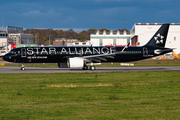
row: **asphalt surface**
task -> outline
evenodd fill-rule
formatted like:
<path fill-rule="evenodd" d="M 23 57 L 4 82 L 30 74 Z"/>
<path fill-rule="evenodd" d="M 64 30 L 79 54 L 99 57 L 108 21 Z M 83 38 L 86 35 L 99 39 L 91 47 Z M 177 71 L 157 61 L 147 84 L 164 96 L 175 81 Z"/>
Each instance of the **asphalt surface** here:
<path fill-rule="evenodd" d="M 83 70 L 79 68 L 79 69 L 60 68 L 50 68 L 34 67 L 25 67 L 25 70 L 24 71 L 20 70 L 20 67 L 1 66 L 0 67 L 0 73 L 75 73 L 92 72 L 127 72 L 144 71 L 179 71 L 180 73 L 180 66 L 174 67 L 176 66 L 166 67 L 97 67 L 95 71 L 87 70 Z"/>

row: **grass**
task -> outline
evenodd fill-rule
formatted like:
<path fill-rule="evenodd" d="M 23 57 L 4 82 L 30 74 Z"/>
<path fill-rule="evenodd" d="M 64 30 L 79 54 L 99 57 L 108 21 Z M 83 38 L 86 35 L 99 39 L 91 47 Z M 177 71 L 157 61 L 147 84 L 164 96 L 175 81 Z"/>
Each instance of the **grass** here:
<path fill-rule="evenodd" d="M 180 72 L 169 72 L 163 71 L 161 72 L 120 72 L 98 73 L 64 73 L 42 74 L 0 74 L 0 119 L 11 119 L 15 120 L 24 119 L 22 120 L 31 119 L 36 120 L 43 119 L 81 119 L 129 119 L 180 119 L 180 92 L 179 88 L 180 84 Z"/>
<path fill-rule="evenodd" d="M 0 58 L 0 61 L 4 61 L 4 60 Z"/>

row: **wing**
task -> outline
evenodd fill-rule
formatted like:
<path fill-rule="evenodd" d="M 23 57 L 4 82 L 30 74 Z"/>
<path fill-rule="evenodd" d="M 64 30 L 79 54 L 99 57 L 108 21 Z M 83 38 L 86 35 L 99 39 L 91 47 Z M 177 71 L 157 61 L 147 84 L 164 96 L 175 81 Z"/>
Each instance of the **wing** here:
<path fill-rule="evenodd" d="M 107 57 L 108 58 L 114 59 L 114 56 L 117 54 L 113 53 L 108 53 L 110 54 L 102 54 L 96 55 L 84 56 L 83 58 L 88 62 L 96 62 L 107 61 Z"/>
<path fill-rule="evenodd" d="M 107 58 L 115 59 L 115 57 L 117 54 L 121 54 L 125 52 L 120 51 L 122 52 L 111 53 L 107 54 L 93 55 L 88 56 L 84 56 L 82 57 L 86 60 L 84 61 L 91 62 L 98 62 L 98 63 L 102 61 L 107 61 Z"/>
<path fill-rule="evenodd" d="M 114 56 L 118 55 L 116 54 L 121 54 L 125 52 L 125 51 L 128 47 L 130 43 L 129 43 L 121 50 L 123 51 L 113 53 L 109 53 L 96 55 L 84 56 L 82 57 L 86 60 L 84 61 L 91 62 L 96 62 L 100 63 L 102 61 L 107 61 L 107 58 L 115 59 Z"/>

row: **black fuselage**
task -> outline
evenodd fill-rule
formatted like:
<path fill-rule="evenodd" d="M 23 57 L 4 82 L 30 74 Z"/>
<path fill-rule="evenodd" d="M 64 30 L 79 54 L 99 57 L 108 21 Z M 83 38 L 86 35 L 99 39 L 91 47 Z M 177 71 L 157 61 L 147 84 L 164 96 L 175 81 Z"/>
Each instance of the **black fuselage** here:
<path fill-rule="evenodd" d="M 22 63 L 22 65 L 21 70 L 25 70 L 23 62 L 24 63 L 58 63 L 58 67 L 63 68 L 63 67 L 74 68 L 78 67 L 84 69 L 82 70 L 86 70 L 88 69 L 87 64 L 90 64 L 90 70 L 95 70 L 95 66 L 93 66 L 94 63 L 109 62 L 128 62 L 146 59 L 149 58 L 156 56 L 162 55 L 167 53 L 172 52 L 173 49 L 168 48 L 164 48 L 165 46 L 168 31 L 169 27 L 169 24 L 163 24 L 146 45 L 139 47 L 128 47 L 130 43 L 129 43 L 124 47 L 107 47 L 103 46 L 93 47 L 92 46 L 86 47 L 81 46 L 79 47 L 27 47 L 17 48 L 10 51 L 10 52 L 3 56 L 3 60 L 11 62 Z"/>
<path fill-rule="evenodd" d="M 3 57 L 3 59 L 10 62 L 23 63 L 55 63 L 66 62 L 68 58 L 77 57 L 81 57 L 95 55 L 108 54 L 121 52 L 122 51 L 124 47 L 103 47 L 105 46 L 99 47 L 95 47 L 89 46 L 91 47 L 27 47 L 17 48 L 12 50 L 7 54 Z M 114 55 L 114 58 L 107 58 L 107 61 L 100 61 L 103 62 L 127 62 L 140 60 L 149 58 L 167 53 L 172 51 L 172 49 L 164 48 L 159 48 L 148 46 L 144 46 L 140 47 L 129 47 L 124 51 L 120 54 L 118 54 Z M 162 51 L 158 53 L 154 51 Z"/>

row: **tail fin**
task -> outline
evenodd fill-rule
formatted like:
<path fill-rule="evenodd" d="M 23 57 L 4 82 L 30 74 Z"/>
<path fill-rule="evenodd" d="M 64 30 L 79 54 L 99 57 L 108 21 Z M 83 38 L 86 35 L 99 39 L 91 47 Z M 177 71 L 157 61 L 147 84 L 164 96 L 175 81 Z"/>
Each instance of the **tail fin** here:
<path fill-rule="evenodd" d="M 159 29 L 150 40 L 145 46 L 152 46 L 160 48 L 164 48 L 165 46 L 167 36 L 169 27 L 170 24 L 162 24 L 162 25 Z"/>

